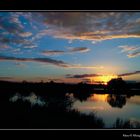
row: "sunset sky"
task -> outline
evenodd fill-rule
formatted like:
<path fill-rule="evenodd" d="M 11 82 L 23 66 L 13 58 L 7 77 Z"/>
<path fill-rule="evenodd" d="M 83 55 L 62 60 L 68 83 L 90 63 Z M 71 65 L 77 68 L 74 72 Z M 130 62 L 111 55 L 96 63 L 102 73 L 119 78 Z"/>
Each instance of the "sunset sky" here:
<path fill-rule="evenodd" d="M 30 81 L 51 81 L 73 83 L 84 81 L 84 82 L 95 83 L 106 82 L 112 78 L 119 76 L 126 80 L 140 81 L 140 12 L 0 12 L 0 80 L 21 81 L 25 80 Z"/>

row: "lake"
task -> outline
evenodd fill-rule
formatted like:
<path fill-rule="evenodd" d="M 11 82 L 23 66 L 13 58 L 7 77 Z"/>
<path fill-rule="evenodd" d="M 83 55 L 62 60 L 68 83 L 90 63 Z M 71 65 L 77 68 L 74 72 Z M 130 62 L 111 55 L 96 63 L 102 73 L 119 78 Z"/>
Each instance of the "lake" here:
<path fill-rule="evenodd" d="M 36 128 L 37 126 L 40 128 L 100 128 L 114 128 L 114 125 L 117 121 L 117 119 L 120 119 L 119 124 L 116 128 L 122 128 L 123 125 L 125 129 L 130 127 L 127 122 L 125 125 L 120 121 L 130 121 L 131 124 L 133 124 L 133 128 L 140 128 L 140 96 L 132 94 L 122 94 L 124 95 L 118 94 L 96 93 L 91 93 L 87 94 L 79 92 L 73 93 L 63 93 L 52 92 L 40 95 L 41 94 L 32 92 L 28 94 L 23 94 L 17 93 L 12 95 L 9 99 L 9 103 L 7 103 L 7 111 L 11 118 L 7 118 L 6 123 L 10 119 L 11 123 L 16 117 L 16 123 L 19 115 L 20 117 L 19 123 L 23 122 L 23 125 L 18 125 L 14 123 L 13 125 L 20 127 L 25 126 L 23 127 L 27 128 L 27 123 L 26 125 L 27 119 L 31 123 L 29 127 L 30 129 L 31 127 Z M 5 120 L 5 115 L 3 119 Z"/>
<path fill-rule="evenodd" d="M 111 127 L 118 117 L 119 118 L 123 120 L 129 120 L 132 122 L 140 122 L 140 97 L 139 95 L 135 95 L 128 97 L 125 95 L 121 95 L 103 94 L 97 94 L 95 93 L 88 97 L 86 101 L 84 101 L 76 100 L 73 105 L 73 108 L 78 109 L 80 112 L 88 114 L 92 112 L 96 113 L 97 116 L 102 118 L 105 123 L 106 126 L 104 127 L 108 128 Z"/>

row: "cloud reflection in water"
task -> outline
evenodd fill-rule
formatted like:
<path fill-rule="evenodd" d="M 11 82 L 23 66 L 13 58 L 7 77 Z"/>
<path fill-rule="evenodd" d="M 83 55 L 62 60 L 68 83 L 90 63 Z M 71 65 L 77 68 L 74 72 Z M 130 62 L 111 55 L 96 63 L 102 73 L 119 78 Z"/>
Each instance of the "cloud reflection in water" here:
<path fill-rule="evenodd" d="M 41 99 L 41 97 L 34 95 L 36 94 L 32 92 L 32 94 L 31 92 L 29 96 L 22 96 L 18 93 L 17 93 L 9 99 L 9 101 L 14 102 L 15 102 L 20 99 L 25 102 L 26 101 L 30 102 L 31 103 L 31 107 L 32 106 L 36 105 L 43 106 L 47 103 Z"/>

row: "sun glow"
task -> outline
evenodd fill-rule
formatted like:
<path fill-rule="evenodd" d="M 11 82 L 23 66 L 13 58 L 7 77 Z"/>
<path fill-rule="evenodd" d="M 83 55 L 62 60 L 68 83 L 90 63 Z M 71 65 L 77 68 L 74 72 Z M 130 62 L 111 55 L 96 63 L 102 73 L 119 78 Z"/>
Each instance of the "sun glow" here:
<path fill-rule="evenodd" d="M 90 79 L 92 84 L 96 84 L 95 83 L 99 84 L 99 83 L 107 85 L 107 82 L 114 78 L 117 78 L 117 75 L 101 75 L 103 76 L 91 77 Z"/>

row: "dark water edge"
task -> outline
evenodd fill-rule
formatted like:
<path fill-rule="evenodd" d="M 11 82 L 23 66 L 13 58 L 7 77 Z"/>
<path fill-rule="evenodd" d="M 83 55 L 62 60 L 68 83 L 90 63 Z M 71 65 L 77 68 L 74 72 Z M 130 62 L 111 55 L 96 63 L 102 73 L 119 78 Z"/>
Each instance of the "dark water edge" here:
<path fill-rule="evenodd" d="M 75 109 L 71 109 L 74 101 L 71 98 L 71 93 L 73 93 L 74 98 L 84 102 L 94 92 L 102 94 L 109 93 L 110 95 L 113 94 L 121 95 L 124 94 L 128 96 L 140 95 L 140 90 L 105 90 L 107 89 L 102 90 L 96 89 L 91 85 L 83 84 L 75 85 L 71 85 L 51 83 L 48 84 L 44 83 L 10 83 L 4 82 L 0 84 L 0 123 L 0 129 L 108 129 L 105 127 L 105 123 L 101 117 L 97 117 L 96 114 L 92 113 L 87 115 L 87 114 L 82 113 Z M 138 124 L 134 127 L 128 119 L 124 121 L 118 118 L 114 123 L 110 129 L 133 129 L 140 128 L 140 124 Z M 98 88 L 103 89 L 101 84 Z"/>

